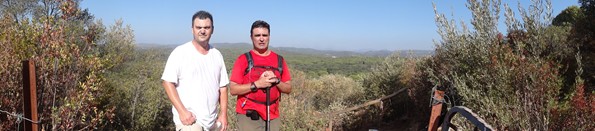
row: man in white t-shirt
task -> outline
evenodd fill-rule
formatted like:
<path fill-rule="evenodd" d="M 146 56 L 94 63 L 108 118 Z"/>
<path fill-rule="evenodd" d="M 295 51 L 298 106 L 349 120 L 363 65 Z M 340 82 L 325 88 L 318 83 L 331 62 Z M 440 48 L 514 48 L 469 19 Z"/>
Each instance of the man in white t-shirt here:
<path fill-rule="evenodd" d="M 172 103 L 173 120 L 176 125 L 176 131 L 187 130 L 193 131 L 198 130 L 208 130 L 212 131 L 219 130 L 225 130 L 227 126 L 227 85 L 229 81 L 223 58 L 220 52 L 209 44 L 209 41 L 213 32 L 213 22 L 212 15 L 205 11 L 199 11 L 192 16 L 192 26 L 193 40 L 177 47 L 173 50 L 168 59 L 162 77 L 163 85 L 169 99 Z M 219 103 L 220 109 L 216 110 Z"/>

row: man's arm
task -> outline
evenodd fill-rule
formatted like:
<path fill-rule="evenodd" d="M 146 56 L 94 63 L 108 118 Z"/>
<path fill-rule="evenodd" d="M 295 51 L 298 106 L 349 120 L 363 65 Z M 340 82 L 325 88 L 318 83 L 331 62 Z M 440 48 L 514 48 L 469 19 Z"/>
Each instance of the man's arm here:
<path fill-rule="evenodd" d="M 176 88 L 173 83 L 165 81 L 163 81 L 162 84 L 164 88 L 169 99 L 174 107 L 177 111 L 180 117 L 182 124 L 186 125 L 190 125 L 194 123 L 196 119 L 194 115 L 189 111 L 186 108 L 183 104 L 180 99 L 177 91 Z"/>
<path fill-rule="evenodd" d="M 290 93 L 292 88 L 291 89 L 291 85 L 290 81 L 282 82 L 280 81 L 278 85 L 277 83 L 277 88 L 283 93 L 288 94 Z"/>
<path fill-rule="evenodd" d="M 219 101 L 220 105 L 220 112 L 218 117 L 218 121 L 221 122 L 221 131 L 222 131 L 226 130 L 228 122 L 227 121 L 227 110 L 228 102 L 227 87 L 224 86 L 219 89 L 220 95 Z"/>
<path fill-rule="evenodd" d="M 254 82 L 255 86 L 260 89 L 261 88 L 266 88 L 272 86 L 272 83 L 276 82 L 276 80 L 272 78 L 276 77 L 273 75 L 275 74 L 271 75 L 269 74 L 273 72 L 268 71 L 264 73 L 263 73 L 258 80 Z M 251 92 L 250 87 L 252 83 L 243 84 L 239 84 L 232 81 L 230 83 L 230 93 L 233 95 L 240 95 L 245 94 Z"/>
<path fill-rule="evenodd" d="M 290 93 L 292 89 L 290 79 L 291 81 L 291 78 L 289 68 L 285 60 L 283 60 L 283 70 L 284 72 L 280 78 L 282 78 L 283 79 L 279 79 L 279 84 L 278 82 L 277 87 L 281 93 L 289 94 Z M 284 83 L 283 80 L 286 80 Z"/>
<path fill-rule="evenodd" d="M 230 94 L 235 95 L 240 95 L 245 94 L 251 91 L 250 88 L 251 83 L 247 84 L 239 84 L 235 82 L 231 81 L 230 84 Z"/>

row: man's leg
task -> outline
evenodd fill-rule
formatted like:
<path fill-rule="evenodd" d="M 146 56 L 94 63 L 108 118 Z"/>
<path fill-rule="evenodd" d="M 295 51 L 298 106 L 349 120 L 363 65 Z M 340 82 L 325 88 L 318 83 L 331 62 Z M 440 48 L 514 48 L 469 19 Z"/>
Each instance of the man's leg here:
<path fill-rule="evenodd" d="M 249 117 L 248 117 L 244 114 L 237 114 L 236 117 L 237 120 L 236 125 L 239 131 L 264 131 L 265 129 L 265 121 L 261 120 L 262 119 L 257 120 L 253 120 Z"/>
<path fill-rule="evenodd" d="M 246 114 L 237 114 L 236 117 L 237 123 L 236 121 L 236 126 L 239 130 L 240 131 L 264 131 L 266 127 L 266 123 L 265 121 L 261 119 L 257 120 L 253 120 L 245 115 Z M 281 117 L 278 118 L 273 120 L 272 119 L 270 124 L 271 128 L 271 131 L 280 131 L 281 123 Z"/>
<path fill-rule="evenodd" d="M 281 117 L 278 117 L 278 118 L 271 120 L 270 127 L 271 127 L 271 131 L 280 131 L 281 123 Z"/>

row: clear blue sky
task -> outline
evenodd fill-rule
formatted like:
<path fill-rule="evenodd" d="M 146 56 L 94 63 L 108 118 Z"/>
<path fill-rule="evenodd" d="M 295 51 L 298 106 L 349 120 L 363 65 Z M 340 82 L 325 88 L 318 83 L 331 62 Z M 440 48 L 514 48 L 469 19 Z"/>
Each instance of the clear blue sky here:
<path fill-rule="evenodd" d="M 432 50 L 434 46 L 433 40 L 439 40 L 434 19 L 434 13 L 431 0 L 414 0 L 410 1 L 396 0 L 355 0 L 351 1 L 339 0 L 311 0 L 289 1 L 209 1 L 187 0 L 168 1 L 162 0 L 84 0 L 80 8 L 87 8 L 97 18 L 102 19 L 105 25 L 112 25 L 114 21 L 121 18 L 126 25 L 130 25 L 134 30 L 136 43 L 181 44 L 192 40 L 191 27 L 191 17 L 198 10 L 207 10 L 213 15 L 215 30 L 210 43 L 237 43 L 241 42 L 250 43 L 249 33 L 251 24 L 256 20 L 266 20 L 271 26 L 271 46 L 282 47 L 294 47 L 333 50 L 365 51 L 370 50 Z M 451 0 L 443 1 L 437 0 L 438 11 L 449 15 L 453 12 L 456 20 L 470 21 L 471 17 L 464 0 Z M 570 5 L 578 5 L 577 0 L 552 0 L 553 10 L 553 17 Z M 504 0 L 503 3 L 507 3 L 516 9 L 517 5 L 517 0 L 508 1 Z M 526 7 L 530 3 L 525 0 L 521 4 Z"/>

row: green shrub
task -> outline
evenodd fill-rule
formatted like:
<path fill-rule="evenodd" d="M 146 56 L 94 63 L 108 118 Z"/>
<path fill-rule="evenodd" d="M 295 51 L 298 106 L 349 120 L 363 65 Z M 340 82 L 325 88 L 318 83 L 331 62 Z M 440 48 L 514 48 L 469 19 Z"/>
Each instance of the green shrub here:
<path fill-rule="evenodd" d="M 560 61 L 567 56 L 572 56 L 573 46 L 569 46 L 566 41 L 568 30 L 554 27 L 550 27 L 551 11 L 550 1 L 534 1 L 528 10 L 518 7 L 523 23 L 516 19 L 512 10 L 505 4 L 506 23 L 509 33 L 506 38 L 498 37 L 500 33 L 497 29 L 499 14 L 501 6 L 499 0 L 469 1 L 467 5 L 473 16 L 471 23 L 473 31 L 464 24 L 460 28 L 455 25 L 454 20 L 448 20 L 444 14 L 436 13 L 436 22 L 438 26 L 438 31 L 442 38 L 431 61 L 429 73 L 433 81 L 448 88 L 448 95 L 456 97 L 457 103 L 470 108 L 497 129 L 506 130 L 519 130 L 524 129 L 549 130 L 555 117 L 551 112 L 559 106 L 559 92 L 563 84 L 563 77 L 560 72 L 562 65 Z M 454 123 L 460 123 L 465 120 L 458 120 Z"/>
<path fill-rule="evenodd" d="M 1 49 L 0 80 L 0 97 L 1 103 L 0 110 L 16 113 L 22 112 L 22 102 L 21 60 L 31 60 L 35 62 L 36 72 L 36 84 L 38 95 L 38 110 L 41 130 L 93 130 L 100 129 L 112 120 L 113 114 L 113 108 L 106 108 L 100 105 L 101 88 L 106 84 L 104 72 L 119 63 L 113 63 L 102 54 L 101 49 L 97 47 L 96 42 L 104 40 L 101 36 L 106 32 L 101 22 L 95 22 L 88 10 L 83 10 L 78 7 L 79 1 L 67 0 L 63 1 L 47 1 L 43 2 L 33 1 L 15 1 L 4 8 L 0 8 L 2 15 L 0 19 L 0 43 L 3 48 Z M 1 130 L 17 130 L 20 124 L 16 122 L 17 117 L 2 117 L 0 126 Z M 118 43 L 130 45 L 130 43 Z"/>
<path fill-rule="evenodd" d="M 102 99 L 104 106 L 114 108 L 115 112 L 114 122 L 107 126 L 109 130 L 126 130 L 124 129 L 138 130 L 174 129 L 171 112 L 171 103 L 169 102 L 161 84 L 161 76 L 163 68 L 165 65 L 165 58 L 161 57 L 156 52 L 164 50 L 152 49 L 141 49 L 130 52 L 132 55 L 127 62 L 122 63 L 119 67 L 106 73 L 107 84 L 103 89 Z"/>
<path fill-rule="evenodd" d="M 368 107 L 361 109 L 366 111 L 353 118 L 358 120 L 349 124 L 353 124 L 346 129 L 358 129 L 367 126 L 378 126 L 382 124 L 395 124 L 389 122 L 403 121 L 399 126 L 405 127 L 409 130 L 415 130 L 423 128 L 427 122 L 427 117 L 429 117 L 429 108 L 428 104 L 430 96 L 431 84 L 427 80 L 428 74 L 425 72 L 426 58 L 402 57 L 398 51 L 385 58 L 380 64 L 373 66 L 371 71 L 362 76 L 362 85 L 364 89 L 364 97 L 366 101 L 377 99 L 391 94 L 405 88 L 405 92 L 400 93 L 395 96 L 384 101 L 376 106 Z M 379 123 L 376 125 L 370 125 L 370 123 Z"/>
<path fill-rule="evenodd" d="M 340 75 L 326 75 L 316 79 L 309 79 L 303 72 L 295 70 L 296 71 L 292 71 L 292 94 L 282 96 L 281 110 L 283 126 L 283 130 L 321 130 L 326 127 L 329 119 L 328 114 L 340 110 L 359 104 L 363 90 L 360 84 L 350 78 Z M 344 114 L 332 120 L 336 125 L 340 125 L 344 122 L 350 119 L 349 114 Z"/>

